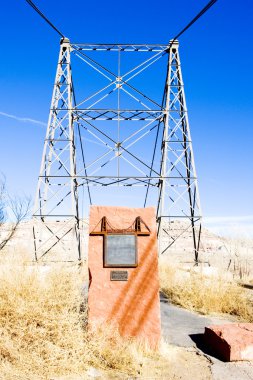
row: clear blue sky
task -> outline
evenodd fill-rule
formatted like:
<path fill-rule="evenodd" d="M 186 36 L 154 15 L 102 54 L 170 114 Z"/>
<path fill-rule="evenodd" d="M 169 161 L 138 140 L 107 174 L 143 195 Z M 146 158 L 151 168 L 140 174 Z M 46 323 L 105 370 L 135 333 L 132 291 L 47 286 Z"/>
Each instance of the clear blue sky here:
<path fill-rule="evenodd" d="M 253 3 L 249 0 L 240 1 L 219 0 L 216 4 L 190 29 L 180 38 L 180 50 L 189 116 L 199 183 L 203 214 L 208 217 L 230 217 L 243 223 L 245 215 L 248 226 L 253 227 L 253 172 L 252 168 L 253 154 L 252 144 L 253 128 L 253 90 L 253 43 Z M 59 47 L 59 36 L 23 1 L 10 1 L 1 4 L 0 28 L 1 32 L 0 90 L 0 171 L 5 174 L 9 187 L 13 193 L 22 193 L 34 195 L 40 163 L 45 132 L 45 125 L 22 119 L 33 119 L 43 123 L 47 121 Z M 74 42 L 166 43 L 206 4 L 208 0 L 149 1 L 139 0 L 86 2 L 78 0 L 46 1 L 36 0 L 35 4 Z"/>

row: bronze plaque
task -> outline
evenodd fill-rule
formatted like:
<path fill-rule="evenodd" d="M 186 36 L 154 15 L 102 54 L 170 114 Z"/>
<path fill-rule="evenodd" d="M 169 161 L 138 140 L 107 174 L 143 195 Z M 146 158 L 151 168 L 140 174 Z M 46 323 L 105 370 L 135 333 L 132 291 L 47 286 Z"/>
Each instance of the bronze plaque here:
<path fill-rule="evenodd" d="M 128 271 L 111 271 L 110 274 L 110 280 L 113 281 L 127 281 L 128 279 Z"/>
<path fill-rule="evenodd" d="M 109 234 L 104 237 L 104 267 L 137 267 L 137 242 L 135 234 Z"/>

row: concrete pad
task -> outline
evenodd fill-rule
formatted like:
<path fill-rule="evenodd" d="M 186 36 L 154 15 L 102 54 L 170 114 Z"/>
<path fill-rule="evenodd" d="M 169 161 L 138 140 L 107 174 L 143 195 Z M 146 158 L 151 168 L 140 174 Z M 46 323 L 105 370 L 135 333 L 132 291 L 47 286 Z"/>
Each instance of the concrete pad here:
<path fill-rule="evenodd" d="M 224 319 L 212 316 L 204 316 L 199 314 L 195 312 L 190 311 L 178 306 L 172 305 L 165 296 L 161 292 L 160 296 L 161 306 L 161 316 L 163 337 L 165 338 L 168 343 L 178 346 L 185 347 L 191 347 L 196 346 L 194 338 L 195 337 L 203 338 L 204 332 L 206 326 L 211 325 L 225 324 L 230 323 L 229 321 Z"/>
<path fill-rule="evenodd" d="M 208 344 L 217 354 L 221 358 L 225 361 L 239 361 L 246 360 L 250 361 L 253 360 L 253 323 L 231 323 L 233 324 L 216 325 L 210 326 L 205 328 L 205 332 L 204 336 L 206 344 Z"/>

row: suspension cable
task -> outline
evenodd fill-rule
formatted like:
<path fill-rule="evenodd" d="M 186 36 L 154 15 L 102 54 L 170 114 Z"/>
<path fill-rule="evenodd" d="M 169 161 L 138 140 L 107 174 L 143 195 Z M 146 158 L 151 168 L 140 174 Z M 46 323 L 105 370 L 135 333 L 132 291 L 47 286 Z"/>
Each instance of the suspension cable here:
<path fill-rule="evenodd" d="M 63 38 L 65 37 L 64 34 L 60 31 L 59 30 L 39 9 L 31 0 L 26 0 L 27 3 L 42 17 L 56 32 Z"/>
<path fill-rule="evenodd" d="M 186 31 L 205 13 L 218 1 L 216 0 L 210 0 L 202 10 L 185 26 L 175 37 L 171 40 L 170 45 L 182 35 Z M 63 33 L 47 18 L 33 2 L 32 0 L 24 0 L 47 22 L 63 39 L 65 37 Z"/>
<path fill-rule="evenodd" d="M 211 0 L 188 24 L 173 38 L 170 44 L 170 45 L 176 40 L 187 30 L 205 13 L 218 1 L 216 0 Z"/>

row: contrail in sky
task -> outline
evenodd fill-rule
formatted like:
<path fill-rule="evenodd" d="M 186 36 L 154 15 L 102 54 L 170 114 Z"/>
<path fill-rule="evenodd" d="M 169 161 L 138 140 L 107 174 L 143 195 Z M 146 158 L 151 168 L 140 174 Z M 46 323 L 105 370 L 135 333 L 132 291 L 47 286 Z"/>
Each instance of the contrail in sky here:
<path fill-rule="evenodd" d="M 18 121 L 32 123 L 37 124 L 42 126 L 46 126 L 47 124 L 44 122 L 29 118 L 24 117 L 20 117 L 3 112 L 0 111 L 0 115 L 13 119 Z"/>
<path fill-rule="evenodd" d="M 19 117 L 15 115 L 10 114 L 0 111 L 0 115 L 16 120 L 22 122 L 26 122 L 36 124 L 42 126 L 47 126 L 47 123 L 37 120 L 29 118 L 23 117 Z M 104 144 L 100 143 L 101 142 L 94 141 L 88 138 L 83 138 L 82 136 L 82 140 L 84 140 L 94 144 L 99 145 L 104 147 Z"/>

